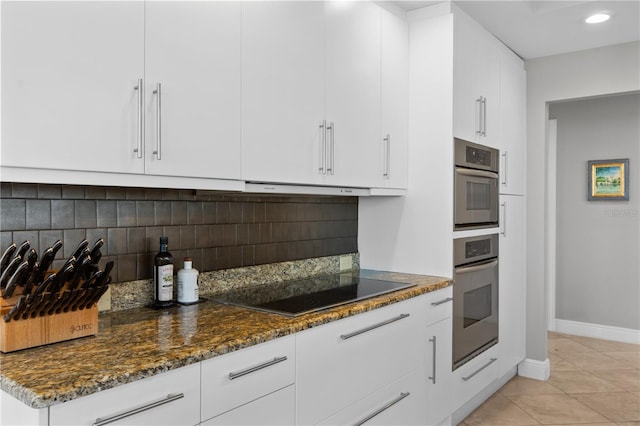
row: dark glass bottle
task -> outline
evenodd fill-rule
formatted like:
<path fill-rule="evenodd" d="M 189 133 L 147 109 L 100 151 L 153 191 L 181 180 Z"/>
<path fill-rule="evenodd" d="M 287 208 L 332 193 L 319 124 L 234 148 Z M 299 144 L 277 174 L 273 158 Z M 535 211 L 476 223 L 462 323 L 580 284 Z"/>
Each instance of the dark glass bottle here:
<path fill-rule="evenodd" d="M 173 259 L 167 248 L 168 242 L 168 237 L 160 237 L 160 251 L 155 255 L 154 270 L 154 305 L 157 307 L 167 307 L 173 305 Z"/>

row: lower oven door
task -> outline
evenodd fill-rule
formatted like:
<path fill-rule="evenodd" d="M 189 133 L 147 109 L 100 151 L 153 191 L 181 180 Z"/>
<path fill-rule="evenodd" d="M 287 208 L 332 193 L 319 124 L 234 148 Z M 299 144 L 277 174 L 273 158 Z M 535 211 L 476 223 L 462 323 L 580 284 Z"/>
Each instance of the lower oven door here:
<path fill-rule="evenodd" d="M 455 192 L 454 219 L 456 228 L 460 228 L 476 226 L 485 226 L 496 225 L 498 222 L 498 208 L 499 204 L 498 185 L 498 175 L 492 172 L 456 167 L 455 172 Z"/>
<path fill-rule="evenodd" d="M 454 276 L 455 284 L 453 288 L 453 368 L 455 369 L 480 352 L 497 342 L 498 334 L 498 260 L 491 260 L 486 262 L 457 267 Z"/>

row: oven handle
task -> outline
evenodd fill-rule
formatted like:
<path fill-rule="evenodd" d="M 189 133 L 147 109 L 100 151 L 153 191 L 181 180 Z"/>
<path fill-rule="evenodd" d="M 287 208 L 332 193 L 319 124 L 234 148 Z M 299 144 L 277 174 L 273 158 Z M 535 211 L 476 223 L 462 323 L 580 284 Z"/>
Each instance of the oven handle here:
<path fill-rule="evenodd" d="M 493 172 L 471 169 L 456 167 L 455 172 L 460 175 L 476 177 L 483 177 L 493 179 L 498 179 L 498 174 Z"/>
<path fill-rule="evenodd" d="M 455 268 L 455 274 L 461 274 L 475 272 L 483 270 L 490 269 L 498 265 L 498 260 L 493 260 L 488 262 L 469 266 Z"/>

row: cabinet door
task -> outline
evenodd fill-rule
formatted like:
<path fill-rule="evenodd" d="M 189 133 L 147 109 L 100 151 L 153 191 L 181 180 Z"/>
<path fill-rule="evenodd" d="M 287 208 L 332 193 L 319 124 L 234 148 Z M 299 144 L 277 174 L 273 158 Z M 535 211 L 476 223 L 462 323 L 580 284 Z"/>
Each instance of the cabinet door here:
<path fill-rule="evenodd" d="M 194 364 L 184 367 L 77 399 L 50 407 L 49 412 L 49 426 L 76 425 L 91 425 L 113 419 L 109 424 L 138 426 L 149 425 L 191 426 L 199 423 L 200 389 L 200 364 Z"/>
<path fill-rule="evenodd" d="M 144 70 L 144 5 L 142 1 L 126 2 L 6 2 L 2 1 L 2 132 L 1 161 L 3 166 L 128 173 L 143 173 L 144 161 L 136 155 L 138 124 L 137 79 L 142 78 Z"/>
<path fill-rule="evenodd" d="M 202 393 L 201 416 L 203 420 L 214 417 L 243 405 L 294 383 L 295 379 L 295 336 L 287 336 L 207 360 L 202 362 Z"/>
<path fill-rule="evenodd" d="M 506 374 L 509 370 L 520 363 L 525 357 L 525 320 L 524 316 L 525 308 L 525 270 L 526 266 L 525 255 L 525 197 L 501 195 L 500 199 L 501 211 L 501 221 L 499 247 L 499 360 L 499 376 Z"/>
<path fill-rule="evenodd" d="M 432 425 L 436 425 L 451 415 L 451 377 L 452 355 L 451 351 L 452 343 L 452 323 L 451 316 L 427 327 L 427 337 L 428 343 L 426 368 L 427 376 L 426 378 L 427 424 Z"/>
<path fill-rule="evenodd" d="M 322 176 L 319 170 L 321 143 L 321 130 L 318 125 L 324 118 L 324 19 L 322 2 L 242 2 L 242 153 L 243 179 L 256 181 L 292 183 L 321 183 Z"/>
<path fill-rule="evenodd" d="M 241 425 L 282 426 L 294 424 L 295 402 L 295 385 L 290 386 L 272 393 L 201 423 L 202 426 L 225 426 L 232 425 L 237 426 Z"/>
<path fill-rule="evenodd" d="M 499 90 L 500 66 L 499 52 L 496 46 L 497 41 L 479 25 L 463 14 L 455 14 L 454 20 L 454 136 L 467 140 L 498 148 L 500 133 L 500 94 Z"/>
<path fill-rule="evenodd" d="M 349 1 L 325 2 L 326 31 L 325 48 L 325 117 L 328 124 L 333 123 L 332 129 L 328 130 L 327 142 L 329 171 L 326 177 L 326 184 L 370 187 L 379 185 L 380 148 L 380 8 L 371 2 Z"/>
<path fill-rule="evenodd" d="M 526 74 L 523 63 L 520 59 L 507 52 L 501 52 L 500 88 L 501 102 L 501 139 L 500 194 L 525 195 L 525 155 L 526 133 Z"/>
<path fill-rule="evenodd" d="M 241 11 L 239 2 L 170 2 L 145 2 L 145 55 L 146 123 L 146 173 L 163 175 L 239 179 L 240 175 L 240 137 L 241 133 L 240 112 L 241 90 Z M 157 83 L 161 85 L 161 97 L 156 93 Z M 160 118 L 158 114 L 158 101 L 161 101 Z M 159 151 L 160 156 L 152 152 Z"/>
<path fill-rule="evenodd" d="M 416 339 L 416 334 L 424 331 L 426 305 L 424 297 L 417 297 L 409 300 L 301 332 L 296 336 L 297 362 L 296 378 L 297 408 L 297 424 L 316 424 L 368 395 L 374 391 L 409 373 L 419 367 L 424 368 L 425 339 Z"/>
<path fill-rule="evenodd" d="M 407 164 L 408 138 L 408 26 L 405 18 L 391 11 L 381 8 L 381 134 L 382 162 L 379 173 L 382 177 L 382 186 L 393 188 L 406 188 L 408 176 Z"/>
<path fill-rule="evenodd" d="M 392 425 L 396 426 L 407 425 L 432 425 L 426 421 L 426 409 L 425 405 L 426 397 L 423 379 L 420 371 L 415 371 L 374 392 L 363 399 L 353 404 L 321 422 L 320 425 L 326 426 L 347 425 Z"/>

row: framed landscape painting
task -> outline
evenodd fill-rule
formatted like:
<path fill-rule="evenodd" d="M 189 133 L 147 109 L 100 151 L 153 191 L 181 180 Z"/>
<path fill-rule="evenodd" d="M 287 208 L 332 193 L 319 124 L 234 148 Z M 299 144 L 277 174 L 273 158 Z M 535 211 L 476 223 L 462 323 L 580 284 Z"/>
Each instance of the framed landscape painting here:
<path fill-rule="evenodd" d="M 588 189 L 589 187 L 588 198 L 589 201 L 598 200 L 629 200 L 629 184 L 628 177 L 629 159 L 618 159 L 616 160 L 598 160 L 588 161 Z"/>

